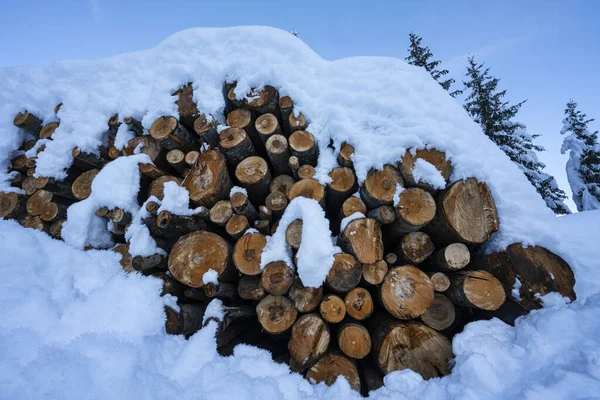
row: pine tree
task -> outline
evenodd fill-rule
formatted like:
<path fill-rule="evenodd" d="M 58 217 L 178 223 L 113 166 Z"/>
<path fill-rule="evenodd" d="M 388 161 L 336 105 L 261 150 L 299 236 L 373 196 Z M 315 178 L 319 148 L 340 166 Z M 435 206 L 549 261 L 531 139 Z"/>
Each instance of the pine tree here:
<path fill-rule="evenodd" d="M 433 56 L 429 48 L 421 46 L 422 37 L 420 37 L 413 33 L 409 33 L 410 47 L 408 48 L 409 56 L 405 58 L 409 64 L 425 68 L 438 83 L 447 91 L 449 91 L 450 96 L 455 97 L 463 92 L 461 90 L 457 90 L 450 92 L 450 86 L 456 81 L 451 78 L 440 82 L 440 78 L 441 78 L 449 73 L 449 71 L 445 69 L 441 70 L 436 69 L 441 63 L 441 61 L 428 61 Z"/>
<path fill-rule="evenodd" d="M 567 104 L 561 134 L 568 134 L 564 139 L 561 151 L 564 155 L 568 151 L 570 156 L 566 166 L 568 180 L 573 194 L 573 199 L 579 211 L 600 209 L 600 145 L 598 141 L 598 131 L 590 132 L 587 125 L 595 119 L 586 119 L 587 115 L 576 109 L 578 104 L 571 100 Z"/>
<path fill-rule="evenodd" d="M 497 91 L 499 80 L 489 74 L 489 68 L 484 68 L 483 64 L 478 65 L 473 57 L 469 57 L 466 76 L 470 79 L 463 83 L 470 92 L 465 101 L 464 108 L 469 114 L 482 128 L 485 134 L 505 152 L 512 161 L 516 163 L 552 210 L 557 214 L 567 214 L 571 212 L 563 202 L 566 198 L 565 194 L 558 186 L 554 178 L 543 171 L 545 166 L 538 158 L 536 152 L 544 151 L 543 147 L 536 145 L 533 140 L 540 135 L 530 135 L 523 123 L 512 121 L 525 101 L 512 105 L 505 101 L 506 90 Z"/>
<path fill-rule="evenodd" d="M 300 35 L 293 27 L 292 30 L 289 32 L 293 35 L 298 38 L 300 38 Z"/>

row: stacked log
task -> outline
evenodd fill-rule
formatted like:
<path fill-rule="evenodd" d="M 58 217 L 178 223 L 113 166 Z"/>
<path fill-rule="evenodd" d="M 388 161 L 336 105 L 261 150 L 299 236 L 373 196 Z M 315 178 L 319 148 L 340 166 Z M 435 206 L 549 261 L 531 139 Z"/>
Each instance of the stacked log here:
<path fill-rule="evenodd" d="M 230 354 L 235 344 L 246 343 L 265 348 L 310 380 L 330 384 L 343 375 L 353 388 L 364 394 L 381 386 L 385 373 L 410 368 L 428 379 L 450 373 L 453 354 L 450 339 L 471 320 L 496 316 L 505 320 L 541 306 L 539 296 L 554 291 L 574 300 L 574 275 L 566 262 L 546 249 L 515 244 L 502 251 L 485 256 L 481 250 L 500 225 L 492 195 L 486 184 L 473 178 L 449 182 L 452 166 L 443 152 L 435 149 L 412 149 L 397 163 L 370 170 L 360 186 L 353 165 L 354 146 L 344 141 L 336 151 L 338 166 L 330 170 L 327 185 L 314 178 L 319 146 L 302 113 L 295 112 L 291 97 L 280 97 L 275 87 L 265 86 L 240 99 L 233 84 L 225 84 L 228 127 L 218 133 L 213 118 L 200 114 L 193 100 L 191 83 L 174 93 L 181 120 L 165 115 L 154 122 L 147 136 L 140 122 L 128 117 L 122 120 L 137 134 L 117 156 L 131 156 L 136 148 L 148 155 L 154 164 L 140 164 L 141 178 L 138 202 L 144 204 L 148 215 L 143 222 L 165 254 L 132 258 L 124 234 L 133 217 L 123 210 L 103 207 L 95 212 L 110 224 L 124 271 L 153 276 L 163 282 L 163 295 L 175 295 L 180 309 L 165 307 L 167 333 L 190 336 L 200 328 L 207 305 L 214 297 L 223 300 L 225 316 L 218 324 L 217 346 L 221 354 Z M 21 153 L 11 160 L 11 170 L 17 174 L 11 183 L 25 193 L 0 193 L 0 217 L 18 220 L 24 226 L 45 231 L 59 240 L 69 204 L 90 197 L 93 179 L 113 156 L 87 154 L 73 148 L 73 164 L 65 181 L 34 177 L 36 157 L 28 158 L 23 153 L 35 145 L 35 139 L 22 144 Z M 276 260 L 261 267 L 261 259 L 269 236 L 276 232 L 290 202 L 299 197 L 314 199 L 323 209 L 342 252 L 337 254 L 322 286 L 305 287 L 297 270 L 297 252 L 303 244 L 303 222 L 300 218 L 285 226 L 285 238 L 293 261 Z M 152 196 L 162 201 L 167 181 L 187 188 L 195 215 L 181 215 L 165 210 L 158 212 L 159 202 L 145 200 Z M 15 125 L 38 138 L 50 138 L 60 122 L 42 126 L 41 119 L 27 112 L 15 116 Z M 411 171 L 419 158 L 435 166 L 448 184 L 444 191 L 416 179 Z M 120 123 L 116 115 L 108 123 L 109 136 Z M 513 304 L 519 312 L 511 314 L 506 305 Z"/>

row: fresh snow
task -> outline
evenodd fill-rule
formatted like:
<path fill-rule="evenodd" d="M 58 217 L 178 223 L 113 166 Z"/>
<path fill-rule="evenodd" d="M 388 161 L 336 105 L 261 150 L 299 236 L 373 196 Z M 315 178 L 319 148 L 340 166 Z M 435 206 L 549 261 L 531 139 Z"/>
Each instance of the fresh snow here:
<path fill-rule="evenodd" d="M 393 203 L 394 207 L 397 207 L 400 201 L 400 197 L 401 193 L 406 189 L 404 187 L 397 183 L 396 186 L 396 188 L 393 197 Z"/>
<path fill-rule="evenodd" d="M 214 284 L 218 284 L 218 272 L 212 269 L 210 269 L 204 273 L 203 278 L 203 282 L 205 285 L 210 283 Z"/>
<path fill-rule="evenodd" d="M 94 61 L 61 61 L 45 67 L 0 68 L 0 159 L 6 161 L 15 156 L 23 135 L 11 124 L 15 114 L 25 108 L 49 122 L 56 119 L 52 111 L 56 103 L 64 103 L 59 112 L 60 125 L 37 161 L 38 175 L 62 178 L 73 146 L 91 152 L 99 146 L 109 118 L 115 113 L 140 119 L 147 129 L 158 116 L 178 114 L 172 93 L 191 80 L 199 110 L 224 124 L 222 81 L 238 80 L 240 96 L 244 90 L 269 83 L 294 100 L 296 112 L 303 112 L 319 145 L 320 154 L 316 177 L 324 182 L 337 154 L 328 146 L 330 138 L 338 149 L 344 140 L 356 147 L 353 159 L 359 181 L 364 179 L 369 169 L 398 161 L 407 149 L 431 147 L 445 151 L 454 165 L 451 181 L 473 176 L 488 183 L 500 216 L 500 228 L 488 246 L 489 252 L 515 242 L 544 246 L 564 258 L 575 269 L 577 301 L 568 305 L 554 295 L 544 296 L 545 307 L 517 320 L 515 328 L 495 320 L 471 323 L 452 341 L 457 363 L 451 376 L 425 381 L 412 371 L 398 371 L 386 376 L 386 386 L 372 395 L 373 399 L 410 398 L 594 398 L 600 391 L 600 285 L 598 237 L 600 210 L 556 218 L 517 166 L 485 136 L 459 105 L 423 70 L 394 58 L 356 57 L 327 62 L 290 33 L 262 26 L 220 29 L 192 29 L 175 34 L 153 49 Z M 133 214 L 131 247 L 145 255 L 158 250 L 140 220 L 145 211 L 135 201 L 139 176 L 137 164 L 148 160 L 143 154 L 113 160 L 94 180 L 91 197 L 70 207 L 64 231 L 67 244 L 51 239 L 46 234 L 21 228 L 13 221 L 0 221 L 0 247 L 2 279 L 0 289 L 0 398 L 264 398 L 303 399 L 359 398 L 342 379 L 332 386 L 312 385 L 283 365 L 274 364 L 267 352 L 247 346 L 237 346 L 232 357 L 221 357 L 216 352 L 214 320 L 188 340 L 165 333 L 161 282 L 156 279 L 122 271 L 117 254 L 110 251 L 80 251 L 86 244 L 109 245 L 106 223 L 94 215 L 95 207 L 103 205 L 123 208 Z M 298 272 L 315 286 L 324 280 L 334 249 L 316 205 L 291 203 L 286 222 L 307 214 L 302 235 L 316 247 L 301 247 Z M 288 256 L 281 226 L 269 242 L 271 259 Z M 11 190 L 6 170 L 0 171 L 0 190 Z"/>
<path fill-rule="evenodd" d="M 340 223 L 340 232 L 343 232 L 349 223 L 356 219 L 365 218 L 365 215 L 359 212 L 356 212 L 351 215 L 342 219 Z"/>
<path fill-rule="evenodd" d="M 433 188 L 441 190 L 445 188 L 446 184 L 445 180 L 440 171 L 432 164 L 423 159 L 419 158 L 415 161 L 413 172 L 413 176 L 416 182 L 425 183 L 430 184 Z"/>

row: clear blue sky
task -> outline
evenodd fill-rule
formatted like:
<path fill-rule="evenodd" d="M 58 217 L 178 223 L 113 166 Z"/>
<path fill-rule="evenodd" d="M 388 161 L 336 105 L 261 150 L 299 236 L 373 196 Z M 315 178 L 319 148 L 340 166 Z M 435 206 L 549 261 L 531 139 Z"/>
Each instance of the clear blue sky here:
<path fill-rule="evenodd" d="M 93 59 L 152 47 L 168 36 L 183 29 L 200 26 L 268 25 L 288 30 L 294 28 L 301 34 L 301 38 L 323 57 L 330 60 L 351 56 L 366 55 L 405 57 L 409 32 L 413 31 L 424 37 L 424 42 L 458 81 L 462 80 L 467 54 L 474 54 L 479 61 L 485 61 L 494 75 L 501 78 L 501 87 L 508 90 L 508 98 L 513 101 L 528 99 L 517 119 L 528 125 L 530 133 L 542 134 L 538 142 L 548 149 L 541 157 L 564 190 L 570 194 L 564 168 L 566 157 L 559 155 L 562 114 L 567 101 L 572 97 L 589 116 L 600 118 L 600 77 L 600 2 L 594 1 L 346 1 L 167 1 L 145 0 L 126 1 L 108 0 L 68 1 L 27 0 L 3 2 L 0 29 L 0 66 L 27 65 L 43 65 L 59 59 Z M 591 125 L 596 129 L 600 124 L 596 122 Z"/>

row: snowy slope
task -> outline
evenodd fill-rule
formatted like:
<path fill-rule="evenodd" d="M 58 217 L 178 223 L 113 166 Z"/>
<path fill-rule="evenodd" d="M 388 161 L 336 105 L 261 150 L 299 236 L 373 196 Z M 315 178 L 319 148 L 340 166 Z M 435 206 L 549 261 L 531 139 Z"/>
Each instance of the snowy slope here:
<path fill-rule="evenodd" d="M 426 382 L 410 371 L 392 373 L 374 398 L 462 397 L 466 398 L 520 397 L 571 398 L 600 394 L 600 323 L 600 285 L 598 237 L 600 212 L 590 212 L 556 219 L 516 165 L 481 133 L 459 105 L 424 71 L 392 58 L 349 58 L 331 62 L 323 60 L 298 39 L 283 31 L 262 27 L 239 28 L 186 30 L 169 38 L 154 49 L 95 61 L 67 61 L 39 68 L 0 69 L 0 160 L 8 160 L 20 142 L 11 118 L 25 108 L 50 122 L 55 104 L 64 102 L 59 114 L 61 124 L 39 158 L 37 170 L 40 175 L 60 177 L 74 146 L 90 151 L 95 148 L 111 114 L 140 118 L 147 127 L 160 115 L 178 113 L 171 92 L 191 80 L 199 110 L 222 119 L 223 98 L 221 88 L 223 80 L 238 80 L 241 96 L 247 88 L 268 83 L 291 97 L 310 122 L 309 129 L 318 139 L 321 153 L 317 170 L 322 181 L 335 162 L 335 154 L 326 147 L 331 137 L 338 147 L 344 139 L 356 147 L 355 167 L 361 180 L 369 169 L 398 160 L 407 148 L 429 145 L 445 151 L 455 165 L 452 180 L 473 176 L 488 183 L 496 201 L 502 227 L 491 244 L 495 249 L 517 241 L 543 245 L 566 259 L 576 271 L 578 301 L 568 306 L 552 297 L 550 306 L 518 321 L 515 329 L 496 321 L 473 323 L 453 341 L 458 364 L 451 376 Z M 329 388 L 310 385 L 299 376 L 289 374 L 287 367 L 270 363 L 268 353 L 246 347 L 238 348 L 234 357 L 222 358 L 215 353 L 212 325 L 187 340 L 165 335 L 159 284 L 152 278 L 123 274 L 114 253 L 97 251 L 83 252 L 10 222 L 0 221 L 0 249 L 2 276 L 0 290 L 0 398 L 39 398 L 42 394 L 56 398 L 174 398 L 318 398 L 352 396 L 346 381 Z M 1 172 L 0 189 L 6 189 L 7 175 Z"/>

